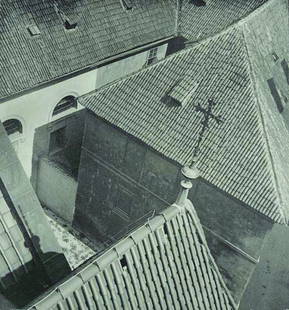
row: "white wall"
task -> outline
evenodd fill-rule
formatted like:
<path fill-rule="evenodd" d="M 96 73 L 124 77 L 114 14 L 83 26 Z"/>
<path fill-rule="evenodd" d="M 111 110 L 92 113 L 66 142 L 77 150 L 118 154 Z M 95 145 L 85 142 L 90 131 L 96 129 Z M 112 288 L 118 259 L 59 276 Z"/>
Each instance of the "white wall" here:
<path fill-rule="evenodd" d="M 31 175 L 33 142 L 35 129 L 48 123 L 52 120 L 62 117 L 76 111 L 73 109 L 60 114 L 56 117 L 52 118 L 52 112 L 57 103 L 64 97 L 70 95 L 78 97 L 94 90 L 114 80 L 125 76 L 142 68 L 145 64 L 148 52 L 146 51 L 119 61 L 69 79 L 22 96 L 0 104 L 0 120 L 3 122 L 8 119 L 15 118 L 20 120 L 23 126 L 23 134 L 13 142 L 17 144 L 16 149 L 20 160 L 29 178 Z M 168 44 L 164 44 L 158 48 L 158 59 L 164 58 Z M 81 109 L 82 107 L 77 108 Z"/>

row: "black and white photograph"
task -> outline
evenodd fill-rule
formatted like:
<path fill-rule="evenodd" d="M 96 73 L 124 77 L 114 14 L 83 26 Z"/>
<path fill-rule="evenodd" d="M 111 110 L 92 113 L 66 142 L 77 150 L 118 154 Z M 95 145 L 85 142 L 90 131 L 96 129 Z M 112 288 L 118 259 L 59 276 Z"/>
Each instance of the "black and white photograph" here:
<path fill-rule="evenodd" d="M 0 0 L 0 310 L 289 310 L 289 0 Z"/>

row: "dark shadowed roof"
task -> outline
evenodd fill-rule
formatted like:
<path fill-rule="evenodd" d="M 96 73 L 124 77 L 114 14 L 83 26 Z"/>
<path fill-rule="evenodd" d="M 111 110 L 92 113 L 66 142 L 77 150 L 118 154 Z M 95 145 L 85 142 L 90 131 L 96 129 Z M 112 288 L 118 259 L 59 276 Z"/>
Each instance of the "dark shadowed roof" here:
<path fill-rule="evenodd" d="M 146 305 L 146 309 L 217 309 L 222 310 L 237 309 L 233 300 L 209 251 L 201 225 L 191 202 L 187 200 L 184 206 L 172 205 L 150 220 L 144 225 L 134 231 L 84 268 L 80 269 L 76 275 L 71 277 L 64 283 L 59 285 L 51 292 L 42 297 L 30 309 L 40 310 L 49 309 L 67 309 L 73 307 L 80 309 L 94 308 L 101 309 L 107 308 L 112 309 L 138 309 Z"/>
<path fill-rule="evenodd" d="M 87 96 L 80 98 L 80 102 L 101 117 L 141 140 L 159 152 L 183 165 L 189 163 L 203 125 L 204 115 L 196 109 L 198 105 L 207 109 L 209 99 L 216 103 L 213 107 L 213 113 L 223 119 L 222 123 L 211 120 L 200 149 L 199 166 L 203 177 L 220 188 L 276 222 L 283 223 L 287 221 L 289 210 L 289 199 L 288 194 L 289 182 L 288 175 L 289 159 L 282 156 L 271 140 L 280 142 L 284 151 L 289 144 L 289 134 L 285 124 L 289 124 L 289 117 L 286 118 L 286 110 L 282 116 L 276 107 L 264 74 L 266 68 L 268 76 L 278 75 L 278 87 L 284 96 L 289 92 L 285 75 L 281 65 L 277 66 L 271 53 L 275 44 L 279 44 L 278 57 L 284 60 L 283 65 L 287 63 L 286 58 L 288 54 L 288 30 L 275 19 L 282 20 L 287 26 L 287 2 L 275 0 L 246 23 L 239 24 L 225 32 L 164 60 L 153 66 Z M 256 59 L 265 69 L 258 71 L 259 79 L 263 80 L 264 93 L 261 98 L 256 90 L 256 81 L 251 65 Z M 271 40 L 262 19 L 266 19 L 269 29 L 273 29 L 279 41 Z M 262 38 L 264 48 L 252 45 L 257 37 Z M 274 128 L 274 138 L 267 139 L 271 133 L 268 129 L 267 123 Z M 271 115 L 264 121 L 264 115 L 260 111 L 270 111 Z M 256 53 L 259 47 L 266 55 Z M 183 105 L 179 104 L 175 98 L 179 98 Z M 257 27 L 256 34 L 251 30 Z M 268 63 L 264 64 L 264 56 Z M 253 25 L 259 20 L 259 25 Z"/>
<path fill-rule="evenodd" d="M 189 40 L 196 41 L 218 33 L 237 21 L 243 18 L 250 13 L 263 4 L 269 0 L 232 0 L 228 1 L 220 0 L 205 0 L 206 5 L 202 6 L 195 5 L 201 2 L 200 0 L 183 0 L 179 15 L 179 28 L 178 30 L 180 34 Z"/>
<path fill-rule="evenodd" d="M 174 35 L 175 31 L 175 6 L 172 1 L 140 0 L 130 0 L 133 10 L 125 10 L 120 0 L 64 0 L 60 1 L 36 0 L 17 0 L 13 1 L 6 1 L 0 4 L 0 39 L 1 43 L 0 66 L 1 77 L 0 98 L 14 94 L 94 64 L 106 58 L 145 44 Z M 72 29 L 68 30 L 64 27 L 65 22 L 67 27 Z"/>

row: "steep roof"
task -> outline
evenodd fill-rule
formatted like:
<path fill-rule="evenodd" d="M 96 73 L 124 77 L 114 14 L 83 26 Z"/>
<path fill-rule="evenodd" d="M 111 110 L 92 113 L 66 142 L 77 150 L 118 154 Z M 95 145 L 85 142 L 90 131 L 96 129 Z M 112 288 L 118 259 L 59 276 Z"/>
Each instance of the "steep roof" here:
<path fill-rule="evenodd" d="M 0 39 L 1 43 L 0 66 L 1 77 L 0 98 L 3 98 L 81 69 L 97 63 L 101 60 L 139 46 L 174 35 L 175 31 L 175 17 L 176 13 L 173 1 L 139 0 L 105 0 L 69 0 L 57 1 L 29 0 L 7 1 L 0 6 Z M 133 9 L 127 11 L 124 7 L 124 2 L 131 3 Z M 63 26 L 66 21 L 72 28 L 68 30 Z M 76 28 L 72 27 L 77 22 Z"/>
<path fill-rule="evenodd" d="M 199 0 L 183 0 L 179 11 L 178 22 L 178 32 L 187 39 L 193 41 L 197 41 L 218 33 L 237 21 L 243 18 L 254 11 L 257 8 L 269 0 L 232 0 L 228 1 L 220 0 L 207 0 L 203 1 Z M 197 4 L 204 1 L 206 4 L 202 6 Z"/>
<path fill-rule="evenodd" d="M 45 309 L 67 309 L 68 305 L 80 309 L 86 309 L 86 304 L 91 308 L 97 307 L 99 309 L 106 307 L 110 309 L 131 309 L 142 308 L 144 304 L 149 309 L 198 309 L 237 309 L 235 304 L 229 292 L 224 283 L 208 248 L 201 225 L 191 202 L 187 200 L 184 206 L 172 205 L 153 218 L 91 262 L 77 273 L 39 299 L 30 309 L 40 310 Z"/>
<path fill-rule="evenodd" d="M 281 223 L 287 222 L 289 211 L 289 200 L 287 192 L 289 185 L 288 175 L 289 159 L 282 155 L 274 143 L 274 137 L 267 138 L 272 134 L 264 124 L 264 113 L 270 106 L 270 126 L 275 126 L 274 135 L 285 150 L 289 144 L 289 134 L 285 124 L 288 111 L 280 115 L 267 84 L 263 85 L 267 96 L 258 96 L 255 74 L 251 63 L 256 59 L 273 75 L 278 73 L 279 79 L 286 81 L 286 76 L 282 67 L 275 64 L 270 47 L 274 48 L 277 39 L 273 40 L 269 38 L 277 36 L 280 47 L 279 57 L 287 63 L 286 59 L 289 50 L 287 28 L 282 26 L 288 24 L 288 9 L 286 0 L 276 0 L 253 16 L 222 33 L 210 38 L 191 48 L 172 56 L 161 62 L 80 99 L 81 103 L 101 117 L 141 140 L 159 152 L 183 165 L 189 163 L 203 127 L 204 116 L 196 107 L 207 108 L 209 98 L 215 103 L 212 113 L 224 119 L 222 123 L 211 119 L 200 149 L 199 168 L 203 177 L 223 190 L 275 221 Z M 258 33 L 262 38 L 263 53 L 267 55 L 267 60 L 274 63 L 270 68 L 264 64 L 264 57 L 253 55 L 254 49 L 251 43 L 255 41 L 254 25 L 259 20 Z M 180 105 L 177 101 L 167 100 L 170 95 L 183 99 Z M 286 82 L 279 85 L 282 93 L 288 93 Z M 264 26 L 262 19 L 266 19 L 269 31 Z M 259 79 L 264 80 L 264 75 L 261 69 Z M 255 53 L 259 48 L 255 45 Z M 278 128 L 283 128 L 279 133 Z"/>

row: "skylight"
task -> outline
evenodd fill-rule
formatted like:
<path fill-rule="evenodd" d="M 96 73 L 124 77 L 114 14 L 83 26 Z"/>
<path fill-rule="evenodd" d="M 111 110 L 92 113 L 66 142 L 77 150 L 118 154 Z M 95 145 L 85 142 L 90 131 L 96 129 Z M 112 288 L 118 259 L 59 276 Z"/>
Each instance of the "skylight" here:
<path fill-rule="evenodd" d="M 27 29 L 31 36 L 36 36 L 40 35 L 40 31 L 37 25 L 29 25 L 27 28 Z"/>
<path fill-rule="evenodd" d="M 173 87 L 171 89 L 162 100 L 165 103 L 169 105 L 180 106 L 185 106 L 188 102 L 191 97 L 192 97 L 199 85 L 199 83 L 195 81 L 190 77 L 188 77 L 181 80 Z"/>

